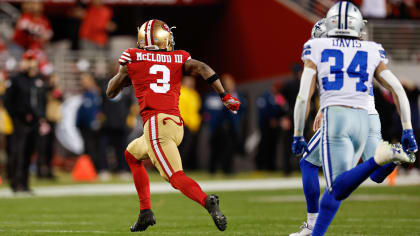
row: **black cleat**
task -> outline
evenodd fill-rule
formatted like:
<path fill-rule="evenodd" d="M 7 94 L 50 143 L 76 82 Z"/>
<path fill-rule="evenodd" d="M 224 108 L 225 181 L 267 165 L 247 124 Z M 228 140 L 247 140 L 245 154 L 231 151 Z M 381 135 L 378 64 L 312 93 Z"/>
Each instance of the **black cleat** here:
<path fill-rule="evenodd" d="M 150 226 L 152 226 L 157 223 L 153 212 L 151 209 L 147 209 L 145 210 L 141 210 L 139 217 L 137 221 L 134 225 L 130 227 L 130 230 L 131 232 L 144 231 Z"/>
<path fill-rule="evenodd" d="M 208 195 L 208 198 L 207 196 L 205 207 L 209 213 L 212 217 L 214 222 L 219 230 L 222 231 L 226 230 L 227 224 L 227 220 L 224 214 L 220 211 L 219 204 L 219 199 L 217 195 Z"/>

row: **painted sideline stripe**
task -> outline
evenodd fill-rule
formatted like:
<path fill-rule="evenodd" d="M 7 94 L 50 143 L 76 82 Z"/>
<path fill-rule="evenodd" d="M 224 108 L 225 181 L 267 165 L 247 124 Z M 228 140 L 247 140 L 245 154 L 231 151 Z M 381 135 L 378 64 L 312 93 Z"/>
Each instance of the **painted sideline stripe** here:
<path fill-rule="evenodd" d="M 56 197 L 79 196 L 113 195 L 136 194 L 134 183 L 126 183 L 124 184 L 85 184 L 58 186 L 40 187 L 35 187 L 34 190 L 36 197 Z M 260 190 L 291 189 L 302 189 L 302 182 L 301 178 L 272 178 L 270 179 L 261 179 L 255 180 L 249 179 L 214 181 L 198 181 L 204 191 L 237 191 Z M 167 183 L 162 181 L 163 182 L 152 182 L 150 186 L 151 193 L 155 194 L 160 193 L 169 193 L 178 192 Z M 398 176 L 396 180 L 396 186 L 405 186 L 420 185 L 420 176 Z M 4 189 L 0 189 L 0 198 L 5 198 L 14 197 L 14 196 L 10 189 L 2 188 Z M 387 186 L 386 180 L 381 184 L 377 184 L 369 179 L 363 183 L 362 186 Z M 325 187 L 325 179 L 321 176 L 319 176 L 321 188 Z"/>

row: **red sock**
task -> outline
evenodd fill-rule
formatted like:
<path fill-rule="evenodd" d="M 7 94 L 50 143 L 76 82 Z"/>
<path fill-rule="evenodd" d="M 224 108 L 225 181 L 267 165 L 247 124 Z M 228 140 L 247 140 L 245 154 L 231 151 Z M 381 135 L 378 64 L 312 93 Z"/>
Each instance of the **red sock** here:
<path fill-rule="evenodd" d="M 177 189 L 183 193 L 184 195 L 200 204 L 204 207 L 205 207 L 205 201 L 207 197 L 207 194 L 203 192 L 200 186 L 192 179 L 185 175 L 186 174 L 182 171 L 178 171 L 171 176 L 170 181 L 171 185 L 176 189 Z"/>
<path fill-rule="evenodd" d="M 134 182 L 136 188 L 140 203 L 140 210 L 149 209 L 151 209 L 150 196 L 150 187 L 149 178 L 146 170 L 144 166 L 142 161 L 137 160 L 133 155 L 126 150 L 125 153 L 125 158 L 131 170 L 133 176 Z"/>

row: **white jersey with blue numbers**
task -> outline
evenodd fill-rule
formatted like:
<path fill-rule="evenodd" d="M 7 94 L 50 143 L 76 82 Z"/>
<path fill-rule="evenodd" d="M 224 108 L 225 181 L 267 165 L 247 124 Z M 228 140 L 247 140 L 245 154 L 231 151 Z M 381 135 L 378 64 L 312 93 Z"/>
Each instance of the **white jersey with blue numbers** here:
<path fill-rule="evenodd" d="M 381 45 L 370 41 L 362 41 L 355 39 L 331 38 L 314 38 L 305 43 L 302 55 L 302 60 L 311 60 L 317 67 L 317 78 L 321 96 L 321 109 L 329 106 L 340 105 L 369 110 L 369 114 L 375 110 L 373 97 L 369 95 L 373 93 L 372 86 L 372 82 L 375 70 L 381 61 L 387 63 L 385 52 Z"/>

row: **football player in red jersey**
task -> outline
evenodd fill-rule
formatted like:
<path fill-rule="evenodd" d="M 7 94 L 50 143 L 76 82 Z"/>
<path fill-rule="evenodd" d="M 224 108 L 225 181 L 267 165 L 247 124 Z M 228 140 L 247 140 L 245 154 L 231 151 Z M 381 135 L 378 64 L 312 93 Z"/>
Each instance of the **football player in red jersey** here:
<path fill-rule="evenodd" d="M 183 122 L 178 107 L 182 75 L 202 76 L 208 82 L 219 95 L 224 105 L 235 114 L 240 106 L 240 101 L 225 91 L 216 73 L 205 63 L 192 59 L 188 52 L 181 50 L 174 50 L 174 44 L 173 34 L 167 24 L 159 20 L 148 20 L 138 30 L 138 47 L 125 50 L 119 59 L 120 67 L 119 72 L 108 82 L 107 95 L 113 99 L 125 87 L 133 85 L 140 109 L 140 113 L 144 123 L 144 134 L 139 138 L 131 142 L 126 149 L 125 158 L 131 170 L 140 202 L 140 212 L 138 221 L 129 229 L 133 232 L 146 230 L 148 226 L 155 224 L 155 218 L 150 206 L 150 190 L 148 176 L 143 164 L 143 160 L 150 159 L 161 175 L 165 179 L 176 189 L 180 191 L 186 196 L 206 208 L 220 231 L 225 231 L 228 222 L 219 208 L 219 198 L 215 195 L 207 195 L 194 180 L 186 176 L 183 172 L 181 158 L 177 146 L 181 143 L 183 136 Z"/>

